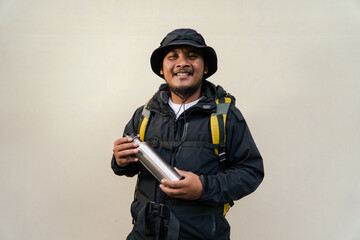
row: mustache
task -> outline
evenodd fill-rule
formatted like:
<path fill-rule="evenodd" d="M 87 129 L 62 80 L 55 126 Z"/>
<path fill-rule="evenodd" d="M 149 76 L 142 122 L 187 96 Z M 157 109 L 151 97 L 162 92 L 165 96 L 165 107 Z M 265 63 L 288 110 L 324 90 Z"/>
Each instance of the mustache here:
<path fill-rule="evenodd" d="M 174 72 L 173 70 L 172 75 L 177 75 L 179 73 L 187 73 L 191 75 L 195 72 L 194 71 L 190 69 L 180 69 L 175 71 Z"/>

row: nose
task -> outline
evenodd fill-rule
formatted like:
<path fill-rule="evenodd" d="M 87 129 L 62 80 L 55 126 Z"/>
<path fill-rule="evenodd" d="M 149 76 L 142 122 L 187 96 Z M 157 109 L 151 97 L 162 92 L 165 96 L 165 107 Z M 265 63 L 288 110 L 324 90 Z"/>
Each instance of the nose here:
<path fill-rule="evenodd" d="M 190 65 L 188 61 L 188 58 L 182 54 L 178 57 L 178 60 L 176 64 L 176 67 L 179 68 L 189 67 Z"/>

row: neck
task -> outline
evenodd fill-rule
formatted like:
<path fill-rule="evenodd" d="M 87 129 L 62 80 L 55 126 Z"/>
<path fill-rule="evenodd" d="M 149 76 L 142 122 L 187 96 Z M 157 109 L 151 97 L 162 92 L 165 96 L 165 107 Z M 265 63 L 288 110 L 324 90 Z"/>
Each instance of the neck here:
<path fill-rule="evenodd" d="M 188 97 L 187 98 L 183 96 L 175 94 L 173 91 L 170 91 L 171 95 L 171 99 L 173 103 L 178 104 L 185 104 L 190 103 L 194 101 L 195 101 L 201 97 L 201 88 L 198 88 L 198 89 L 195 93 Z"/>

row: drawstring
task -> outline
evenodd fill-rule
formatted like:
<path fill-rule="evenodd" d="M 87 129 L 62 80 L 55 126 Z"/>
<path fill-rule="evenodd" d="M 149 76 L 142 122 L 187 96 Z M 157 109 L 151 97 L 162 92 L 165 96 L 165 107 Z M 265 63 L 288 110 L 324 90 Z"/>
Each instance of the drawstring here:
<path fill-rule="evenodd" d="M 183 113 L 184 111 L 184 128 L 183 132 L 179 146 L 180 147 L 185 140 L 185 138 L 187 134 L 187 129 L 188 125 L 186 120 L 185 107 L 185 103 L 187 100 L 191 95 L 185 98 L 184 98 L 175 92 L 176 91 L 171 90 L 172 92 L 180 98 L 182 99 L 182 102 L 177 113 L 176 112 L 176 116 L 177 116 L 181 109 L 182 106 L 184 110 Z"/>
<path fill-rule="evenodd" d="M 179 112 L 180 112 L 182 107 L 184 108 L 184 113 L 185 111 L 185 103 L 187 99 L 183 99 L 181 104 L 178 110 L 175 115 L 178 116 Z"/>
<path fill-rule="evenodd" d="M 187 130 L 188 124 L 186 120 L 186 116 L 185 109 L 186 111 L 185 106 L 185 104 L 184 104 L 186 100 L 183 100 L 184 116 L 184 131 L 182 137 L 181 144 L 185 141 L 185 137 L 187 134 Z"/>

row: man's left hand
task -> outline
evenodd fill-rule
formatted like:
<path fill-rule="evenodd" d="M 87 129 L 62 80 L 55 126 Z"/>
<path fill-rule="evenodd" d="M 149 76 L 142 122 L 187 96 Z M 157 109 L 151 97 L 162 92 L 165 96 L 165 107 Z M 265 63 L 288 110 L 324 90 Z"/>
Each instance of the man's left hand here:
<path fill-rule="evenodd" d="M 179 174 L 183 177 L 183 179 L 176 181 L 172 181 L 164 179 L 161 182 L 160 187 L 164 193 L 173 198 L 177 198 L 185 200 L 197 200 L 201 198 L 203 190 L 203 187 L 201 182 L 199 176 L 191 172 L 185 171 L 180 170 L 176 169 Z"/>

